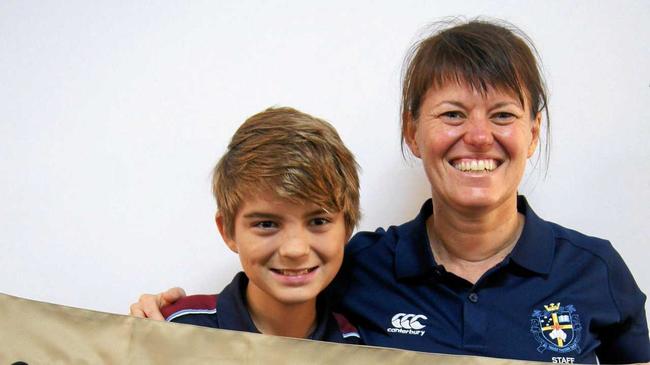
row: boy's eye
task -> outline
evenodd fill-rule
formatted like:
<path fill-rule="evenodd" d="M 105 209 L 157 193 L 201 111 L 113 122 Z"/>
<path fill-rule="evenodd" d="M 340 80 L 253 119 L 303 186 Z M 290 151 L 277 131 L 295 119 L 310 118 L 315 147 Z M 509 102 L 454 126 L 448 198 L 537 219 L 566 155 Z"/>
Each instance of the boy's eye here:
<path fill-rule="evenodd" d="M 260 222 L 255 222 L 253 226 L 257 228 L 266 229 L 272 229 L 277 227 L 277 225 L 275 222 L 271 221 L 258 221 Z"/>
<path fill-rule="evenodd" d="M 328 219 L 323 217 L 319 217 L 311 220 L 310 224 L 316 226 L 320 226 L 328 224 L 331 221 Z"/>

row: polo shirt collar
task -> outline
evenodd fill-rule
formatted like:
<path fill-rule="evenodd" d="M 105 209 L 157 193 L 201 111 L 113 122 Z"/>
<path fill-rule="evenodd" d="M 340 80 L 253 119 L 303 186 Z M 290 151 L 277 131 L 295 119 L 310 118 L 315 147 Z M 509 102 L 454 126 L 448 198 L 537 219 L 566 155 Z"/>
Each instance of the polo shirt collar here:
<path fill-rule="evenodd" d="M 520 237 L 509 257 L 517 264 L 531 271 L 541 274 L 546 274 L 550 273 L 551 268 L 555 252 L 555 235 L 552 226 L 547 222 L 540 218 L 532 209 L 524 196 L 518 196 L 517 203 L 518 212 L 525 216 L 525 223 Z"/>
<path fill-rule="evenodd" d="M 431 272 L 437 265 L 433 257 L 426 229 L 426 221 L 432 213 L 432 202 L 430 198 L 423 205 L 419 213 L 415 219 L 397 227 L 397 241 L 395 249 L 395 270 L 397 278 L 401 279 L 403 278 L 423 276 Z"/>
<path fill-rule="evenodd" d="M 217 315 L 219 326 L 222 329 L 260 333 L 252 320 L 246 304 L 246 290 L 249 280 L 244 272 L 239 272 L 232 281 L 218 296 L 217 301 Z M 317 302 L 317 326 L 308 339 L 321 340 L 327 339 L 333 336 L 332 332 L 338 330 L 338 326 L 332 326 L 333 317 L 331 318 L 329 302 L 325 296 L 319 295 Z"/>
<path fill-rule="evenodd" d="M 432 200 L 428 199 L 423 205 L 415 219 L 397 227 L 397 241 L 395 249 L 395 271 L 398 279 L 428 275 L 436 268 L 437 264 L 434 260 L 426 230 L 426 221 L 432 213 Z M 535 214 L 523 196 L 518 196 L 517 201 L 518 212 L 524 214 L 526 218 L 522 233 L 509 258 L 519 265 L 531 271 L 541 274 L 549 274 L 554 254 L 554 233 L 551 226 Z"/>
<path fill-rule="evenodd" d="M 233 279 L 231 283 L 225 287 L 223 291 L 218 295 L 217 302 L 217 315 L 219 327 L 223 329 L 260 333 L 254 324 L 246 305 L 245 298 L 246 288 L 249 280 L 243 272 L 239 272 Z"/>

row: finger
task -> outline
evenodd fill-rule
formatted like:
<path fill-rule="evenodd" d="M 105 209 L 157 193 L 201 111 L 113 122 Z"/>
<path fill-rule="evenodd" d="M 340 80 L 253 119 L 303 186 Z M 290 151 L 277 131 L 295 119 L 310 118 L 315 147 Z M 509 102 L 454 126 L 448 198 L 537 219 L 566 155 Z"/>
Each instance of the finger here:
<path fill-rule="evenodd" d="M 129 314 L 132 316 L 140 318 L 146 318 L 146 317 L 144 312 L 139 305 L 139 303 L 133 303 L 132 305 L 131 303 Z"/>
<path fill-rule="evenodd" d="M 161 313 L 157 306 L 153 306 L 153 307 L 144 308 L 144 313 L 146 317 L 150 319 L 164 321 L 164 318 Z"/>
<path fill-rule="evenodd" d="M 173 287 L 164 292 L 159 294 L 159 303 L 161 307 L 172 304 L 181 298 L 186 296 L 185 292 L 182 288 L 178 287 Z"/>
<path fill-rule="evenodd" d="M 158 320 L 164 320 L 164 318 L 160 312 L 159 307 L 160 294 L 156 295 L 148 294 L 142 294 L 136 304 L 137 309 L 141 310 L 146 318 Z"/>

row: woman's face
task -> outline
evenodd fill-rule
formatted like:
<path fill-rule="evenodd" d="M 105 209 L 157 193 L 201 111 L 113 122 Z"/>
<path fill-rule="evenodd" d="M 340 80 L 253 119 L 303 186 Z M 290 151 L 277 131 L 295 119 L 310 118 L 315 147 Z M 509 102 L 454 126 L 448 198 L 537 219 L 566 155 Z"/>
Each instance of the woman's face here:
<path fill-rule="evenodd" d="M 429 89 L 421 105 L 419 118 L 409 124 L 406 135 L 406 141 L 413 154 L 421 159 L 431 186 L 434 202 L 442 203 L 458 211 L 495 208 L 511 199 L 516 202 L 516 192 L 524 172 L 527 159 L 532 156 L 537 146 L 541 113 L 532 119 L 529 105 L 522 105 L 516 96 L 492 88 L 484 95 L 463 84 L 449 83 L 443 87 Z"/>

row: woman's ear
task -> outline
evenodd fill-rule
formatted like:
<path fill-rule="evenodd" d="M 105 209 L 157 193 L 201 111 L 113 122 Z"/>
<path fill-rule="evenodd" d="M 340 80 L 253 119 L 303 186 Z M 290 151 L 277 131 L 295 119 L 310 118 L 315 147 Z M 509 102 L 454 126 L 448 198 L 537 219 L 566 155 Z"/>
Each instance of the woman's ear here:
<path fill-rule="evenodd" d="M 405 118 L 404 139 L 412 154 L 420 159 L 421 156 L 419 148 L 416 137 L 417 131 L 417 122 L 413 119 L 412 115 L 409 111 Z"/>
<path fill-rule="evenodd" d="M 541 124 L 542 112 L 537 112 L 534 119 L 531 124 L 531 136 L 532 136 L 528 151 L 527 157 L 530 158 L 534 154 L 536 149 L 539 142 Z"/>
<path fill-rule="evenodd" d="M 215 216 L 215 221 L 220 234 L 223 240 L 229 248 L 229 249 L 235 253 L 238 253 L 238 249 L 235 241 L 228 233 L 224 223 L 223 215 L 217 212 Z"/>

